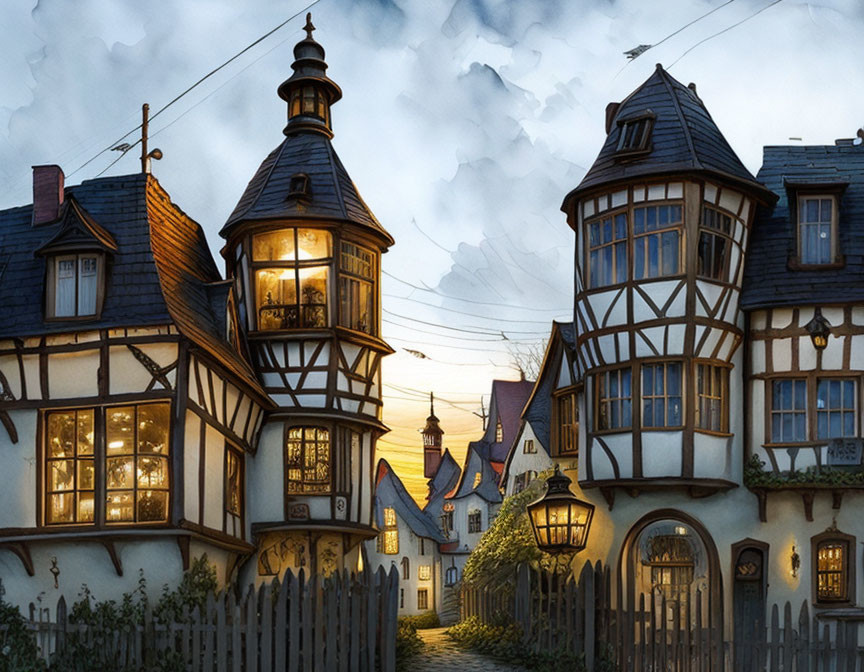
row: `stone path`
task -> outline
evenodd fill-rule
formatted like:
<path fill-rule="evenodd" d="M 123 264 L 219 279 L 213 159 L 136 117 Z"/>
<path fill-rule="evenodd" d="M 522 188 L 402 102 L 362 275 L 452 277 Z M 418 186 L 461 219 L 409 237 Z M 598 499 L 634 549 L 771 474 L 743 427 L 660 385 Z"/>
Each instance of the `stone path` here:
<path fill-rule="evenodd" d="M 451 640 L 445 634 L 447 628 L 417 630 L 426 646 L 419 656 L 411 664 L 412 672 L 524 672 L 523 668 L 509 665 L 494 660 L 477 653 L 461 649 Z"/>

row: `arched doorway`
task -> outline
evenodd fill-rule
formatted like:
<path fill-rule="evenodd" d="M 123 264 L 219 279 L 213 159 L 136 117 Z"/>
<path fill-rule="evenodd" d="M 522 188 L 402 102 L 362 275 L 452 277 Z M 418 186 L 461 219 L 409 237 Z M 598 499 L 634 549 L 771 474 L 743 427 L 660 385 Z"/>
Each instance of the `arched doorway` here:
<path fill-rule="evenodd" d="M 693 517 L 677 510 L 665 509 L 647 514 L 631 528 L 623 545 L 619 565 L 619 579 L 621 588 L 623 648 L 626 656 L 622 669 L 664 669 L 668 664 L 681 671 L 700 669 L 699 659 L 711 661 L 708 670 L 722 670 L 723 612 L 722 582 L 716 545 L 707 530 Z M 636 657 L 641 659 L 642 665 L 634 661 Z"/>

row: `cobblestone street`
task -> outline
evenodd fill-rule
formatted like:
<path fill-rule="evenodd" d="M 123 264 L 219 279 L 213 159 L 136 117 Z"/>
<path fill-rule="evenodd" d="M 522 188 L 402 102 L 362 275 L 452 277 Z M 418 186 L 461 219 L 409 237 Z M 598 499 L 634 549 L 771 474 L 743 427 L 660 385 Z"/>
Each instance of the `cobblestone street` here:
<path fill-rule="evenodd" d="M 411 665 L 413 672 L 524 672 L 524 668 L 513 666 L 498 662 L 479 654 L 461 649 L 445 635 L 446 627 L 433 629 L 417 630 L 426 645 L 424 650 Z"/>

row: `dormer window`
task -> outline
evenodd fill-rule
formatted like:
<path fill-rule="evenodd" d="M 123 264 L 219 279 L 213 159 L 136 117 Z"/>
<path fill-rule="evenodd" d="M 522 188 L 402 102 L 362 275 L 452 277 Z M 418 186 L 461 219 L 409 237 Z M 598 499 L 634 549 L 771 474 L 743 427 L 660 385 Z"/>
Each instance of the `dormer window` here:
<path fill-rule="evenodd" d="M 59 255 L 48 258 L 46 317 L 50 319 L 79 318 L 95 317 L 101 312 L 102 294 L 101 290 L 104 264 L 104 254 L 90 253 Z"/>
<path fill-rule="evenodd" d="M 291 176 L 289 183 L 289 189 L 288 198 L 300 199 L 309 197 L 309 177 L 304 173 L 298 173 Z"/>
<path fill-rule="evenodd" d="M 837 199 L 836 195 L 801 194 L 798 198 L 798 225 L 799 259 L 801 265 L 821 265 L 834 263 L 837 259 Z"/>
<path fill-rule="evenodd" d="M 619 137 L 616 149 L 616 154 L 630 154 L 646 152 L 650 151 L 650 142 L 655 116 L 651 112 L 618 121 L 619 129 Z"/>

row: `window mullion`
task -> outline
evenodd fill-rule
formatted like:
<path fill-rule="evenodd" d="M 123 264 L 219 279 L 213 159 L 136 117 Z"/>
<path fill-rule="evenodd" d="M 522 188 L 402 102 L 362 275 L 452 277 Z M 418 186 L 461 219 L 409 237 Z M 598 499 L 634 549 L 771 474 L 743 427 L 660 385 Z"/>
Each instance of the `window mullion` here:
<path fill-rule="evenodd" d="M 101 526 L 105 524 L 105 508 L 107 495 L 106 484 L 105 411 L 104 407 L 94 408 L 94 444 L 93 448 L 94 456 L 94 523 Z"/>

